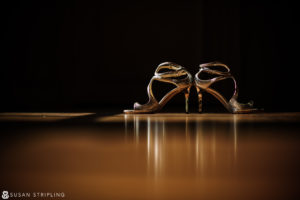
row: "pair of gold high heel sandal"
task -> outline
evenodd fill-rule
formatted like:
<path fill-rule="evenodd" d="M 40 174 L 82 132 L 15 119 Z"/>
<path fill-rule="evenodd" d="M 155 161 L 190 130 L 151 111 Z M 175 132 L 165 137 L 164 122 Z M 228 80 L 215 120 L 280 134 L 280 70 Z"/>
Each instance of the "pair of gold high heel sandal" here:
<path fill-rule="evenodd" d="M 153 113 L 157 112 L 163 108 L 164 106 L 172 97 L 181 92 L 183 92 L 185 96 L 185 109 L 188 114 L 188 103 L 190 90 L 193 85 L 197 88 L 199 107 L 199 112 L 202 112 L 202 92 L 204 91 L 209 93 L 219 100 L 229 112 L 234 113 L 249 113 L 258 111 L 259 110 L 253 107 L 253 103 L 252 101 L 246 104 L 239 103 L 237 100 L 238 96 L 238 89 L 237 84 L 235 78 L 231 75 L 230 70 L 228 66 L 222 63 L 218 62 L 213 62 L 201 64 L 199 72 L 195 74 L 194 81 L 191 74 L 183 67 L 177 64 L 170 62 L 164 62 L 159 65 L 155 71 L 154 75 L 150 81 L 147 88 L 148 95 L 149 99 L 147 103 L 142 105 L 138 103 L 134 104 L 134 110 L 124 110 L 124 113 L 129 114 Z M 210 87 L 217 82 L 226 79 L 232 79 L 235 87 L 233 95 L 229 101 L 218 92 Z M 153 94 L 152 89 L 152 84 L 154 80 L 158 81 L 170 83 L 177 87 L 169 92 L 159 101 L 157 101 Z M 214 77 L 210 79 L 201 79 L 200 76 L 203 73 L 213 75 Z M 218 68 L 222 70 L 216 69 Z"/>

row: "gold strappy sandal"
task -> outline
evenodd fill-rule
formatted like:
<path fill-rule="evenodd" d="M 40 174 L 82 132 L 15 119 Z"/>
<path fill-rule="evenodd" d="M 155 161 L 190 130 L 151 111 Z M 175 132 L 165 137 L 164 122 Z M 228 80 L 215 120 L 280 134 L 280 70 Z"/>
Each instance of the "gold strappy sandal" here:
<path fill-rule="evenodd" d="M 190 73 L 183 67 L 177 64 L 170 62 L 164 62 L 159 65 L 155 71 L 155 73 L 148 85 L 147 89 L 149 100 L 147 103 L 142 105 L 138 103 L 134 104 L 134 110 L 124 110 L 124 113 L 129 114 L 148 113 L 152 113 L 157 112 L 163 108 L 164 106 L 172 97 L 181 92 L 184 92 L 185 96 L 185 101 L 186 105 L 185 108 L 188 113 L 188 101 L 189 97 L 190 89 L 193 84 L 192 77 Z M 169 92 L 158 102 L 154 96 L 152 90 L 152 83 L 156 80 L 158 81 L 170 83 L 177 87 Z M 159 73 L 162 69 L 170 71 Z"/>
<path fill-rule="evenodd" d="M 237 84 L 235 78 L 231 75 L 230 70 L 228 66 L 222 63 L 218 62 L 212 62 L 208 63 L 202 64 L 201 63 L 199 72 L 195 75 L 195 86 L 197 90 L 198 94 L 199 108 L 199 112 L 202 112 L 202 90 L 211 94 L 220 101 L 229 112 L 234 113 L 248 113 L 260 111 L 259 109 L 253 108 L 253 103 L 251 100 L 249 103 L 245 104 L 240 103 L 237 101 L 238 95 L 238 89 Z M 213 84 L 219 81 L 224 80 L 229 78 L 232 79 L 234 83 L 234 87 L 235 87 L 234 93 L 230 100 L 228 102 L 219 92 L 209 87 Z M 217 76 L 211 79 L 200 79 L 200 74 L 203 73 L 207 73 L 213 75 Z M 213 69 L 215 67 L 221 67 L 225 69 L 225 71 L 221 71 Z"/>

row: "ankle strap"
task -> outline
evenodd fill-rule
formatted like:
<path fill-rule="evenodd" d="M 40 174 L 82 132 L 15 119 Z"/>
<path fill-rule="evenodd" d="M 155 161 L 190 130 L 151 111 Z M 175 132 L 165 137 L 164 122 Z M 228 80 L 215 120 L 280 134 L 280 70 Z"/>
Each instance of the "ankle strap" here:
<path fill-rule="evenodd" d="M 185 75 L 189 74 L 188 73 L 185 68 L 180 65 L 177 64 L 172 62 L 164 62 L 159 65 L 155 71 L 155 76 L 158 77 L 162 78 L 177 77 Z M 170 71 L 159 73 L 162 69 L 170 69 Z"/>
<path fill-rule="evenodd" d="M 159 65 L 155 71 L 153 78 L 157 80 L 171 83 L 176 85 L 178 84 L 182 84 L 191 83 L 192 81 L 192 77 L 190 73 L 183 67 L 182 66 L 172 62 L 164 62 Z M 159 72 L 163 69 L 170 69 L 170 71 L 164 72 Z M 175 79 L 182 76 L 186 76 L 186 77 L 179 79 Z"/>
<path fill-rule="evenodd" d="M 219 81 L 221 81 L 230 78 L 233 80 L 234 84 L 234 93 L 232 97 L 232 99 L 236 99 L 238 95 L 238 89 L 237 84 L 235 78 L 231 75 L 230 70 L 230 68 L 226 65 L 222 63 L 216 61 L 216 62 L 205 63 L 200 65 L 200 69 L 198 73 L 196 73 L 195 77 L 195 81 L 196 85 L 203 89 L 209 88 L 211 85 Z M 211 74 L 216 75 L 217 75 L 217 77 L 210 79 L 205 79 L 203 80 L 199 78 L 200 73 L 202 73 L 202 72 Z M 214 66 L 220 66 L 226 69 L 226 71 L 220 71 L 215 69 L 211 69 L 212 67 L 216 67 Z"/>
<path fill-rule="evenodd" d="M 213 62 L 212 62 L 201 64 L 200 65 L 201 70 L 207 73 L 214 74 L 214 75 L 218 75 L 227 77 L 231 76 L 230 69 L 227 65 L 224 64 L 217 61 Z M 215 69 L 211 69 L 212 67 L 216 67 L 214 66 L 219 66 L 224 68 L 226 69 L 225 73 L 224 71 L 220 71 Z"/>

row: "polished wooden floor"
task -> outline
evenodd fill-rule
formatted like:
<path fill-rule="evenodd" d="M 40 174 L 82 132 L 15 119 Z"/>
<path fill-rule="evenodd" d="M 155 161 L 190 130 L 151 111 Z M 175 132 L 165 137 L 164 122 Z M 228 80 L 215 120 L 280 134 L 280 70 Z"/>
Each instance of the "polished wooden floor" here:
<path fill-rule="evenodd" d="M 299 198 L 300 163 L 299 159 L 300 147 L 300 113 L 269 113 L 234 115 L 230 114 L 187 114 L 167 113 L 147 115 L 138 115 L 83 113 L 0 113 L 1 151 L 1 190 L 6 190 L 12 192 L 65 192 L 65 199 L 126 199 L 130 200 L 153 199 L 187 200 L 200 199 L 293 199 Z"/>

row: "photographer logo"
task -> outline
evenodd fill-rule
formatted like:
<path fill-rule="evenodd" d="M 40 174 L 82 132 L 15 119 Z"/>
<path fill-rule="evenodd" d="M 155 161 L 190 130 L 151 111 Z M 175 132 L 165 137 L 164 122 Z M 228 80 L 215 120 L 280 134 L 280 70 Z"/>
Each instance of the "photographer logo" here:
<path fill-rule="evenodd" d="M 2 199 L 8 199 L 9 198 L 8 191 L 3 191 L 2 194 Z"/>
<path fill-rule="evenodd" d="M 2 196 L 1 194 L 2 199 L 6 199 L 13 198 L 13 199 L 18 198 L 23 198 L 21 199 L 30 198 L 30 199 L 35 198 L 41 199 L 48 198 L 65 198 L 65 193 L 63 192 L 9 192 L 4 190 L 3 192 L 2 190 Z"/>

